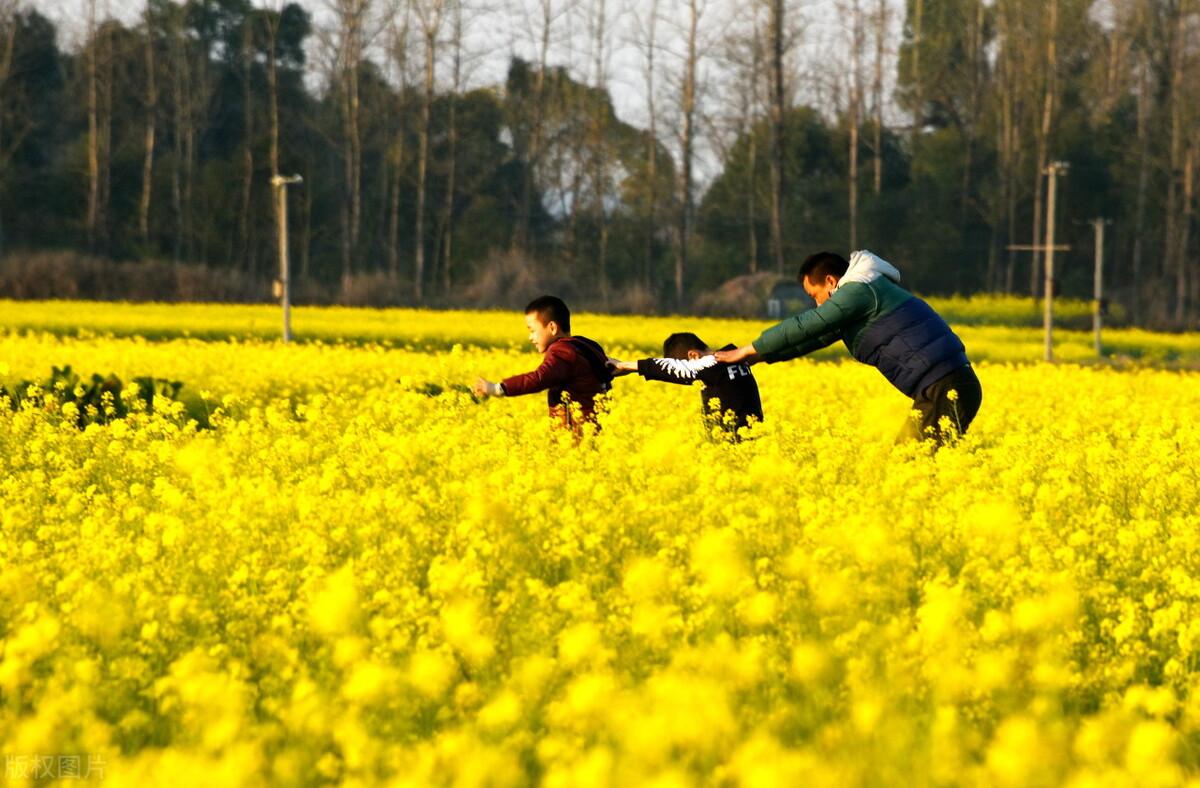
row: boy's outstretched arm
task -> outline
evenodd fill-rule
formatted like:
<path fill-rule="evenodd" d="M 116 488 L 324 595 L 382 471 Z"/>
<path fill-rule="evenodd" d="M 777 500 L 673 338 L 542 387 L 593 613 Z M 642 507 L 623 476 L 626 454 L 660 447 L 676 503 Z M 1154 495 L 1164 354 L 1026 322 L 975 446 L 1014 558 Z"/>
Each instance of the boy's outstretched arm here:
<path fill-rule="evenodd" d="M 713 368 L 719 363 L 717 358 L 711 354 L 695 359 L 649 358 L 636 361 L 635 369 L 644 379 L 685 385 L 689 385 L 700 379 L 705 371 Z"/>
<path fill-rule="evenodd" d="M 473 386 L 473 393 L 477 396 L 483 397 L 492 396 L 498 397 L 506 395 L 501 383 L 491 382 L 479 376 Z"/>
<path fill-rule="evenodd" d="M 614 377 L 622 376 L 637 372 L 637 362 L 630 362 L 622 361 L 609 357 L 607 360 L 607 367 Z"/>
<path fill-rule="evenodd" d="M 567 351 L 555 347 L 561 343 L 556 343 L 550 347 L 538 368 L 531 372 L 510 377 L 496 384 L 480 377 L 476 382 L 474 390 L 478 396 L 517 396 L 544 391 L 556 385 L 565 384 L 570 376 L 570 366 L 561 354 Z"/>

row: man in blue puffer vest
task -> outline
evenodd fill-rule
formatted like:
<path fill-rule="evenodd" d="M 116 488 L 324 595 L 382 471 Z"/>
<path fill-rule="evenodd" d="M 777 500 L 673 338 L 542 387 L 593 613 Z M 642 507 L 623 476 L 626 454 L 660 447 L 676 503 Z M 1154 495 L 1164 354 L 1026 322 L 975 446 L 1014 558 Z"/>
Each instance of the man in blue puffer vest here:
<path fill-rule="evenodd" d="M 962 341 L 927 303 L 899 286 L 900 274 L 895 267 L 866 250 L 853 253 L 849 262 L 834 252 L 820 252 L 803 261 L 798 277 L 818 307 L 791 317 L 762 333 L 751 345 L 715 353 L 718 361 L 728 363 L 764 361 L 770 363 L 796 358 L 828 346 L 841 338 L 856 360 L 874 366 L 900 391 L 913 399 L 914 412 L 899 436 L 901 440 L 931 438 L 940 446 L 952 433 L 963 434 L 977 414 L 982 400 L 982 389 L 966 355 Z M 943 423 L 950 424 L 951 430 L 943 431 Z"/>

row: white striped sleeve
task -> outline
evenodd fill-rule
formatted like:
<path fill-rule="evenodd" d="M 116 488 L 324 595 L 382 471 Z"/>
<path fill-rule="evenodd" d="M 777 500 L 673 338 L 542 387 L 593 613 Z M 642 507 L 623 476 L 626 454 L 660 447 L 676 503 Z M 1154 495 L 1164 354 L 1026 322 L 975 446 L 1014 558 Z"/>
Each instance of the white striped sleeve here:
<path fill-rule="evenodd" d="M 714 355 L 709 355 L 696 359 L 684 359 L 656 358 L 651 360 L 656 368 L 656 379 L 671 379 L 690 382 L 698 379 L 699 373 L 714 366 L 718 363 Z"/>

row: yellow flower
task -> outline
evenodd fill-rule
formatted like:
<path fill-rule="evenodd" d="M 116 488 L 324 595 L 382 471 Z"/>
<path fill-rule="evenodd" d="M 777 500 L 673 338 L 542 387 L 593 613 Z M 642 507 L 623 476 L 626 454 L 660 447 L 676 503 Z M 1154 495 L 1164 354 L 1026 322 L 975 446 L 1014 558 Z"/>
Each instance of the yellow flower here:
<path fill-rule="evenodd" d="M 492 638 L 485 632 L 485 625 L 479 614 L 477 602 L 469 599 L 462 599 L 446 605 L 441 612 L 441 623 L 447 641 L 470 662 L 477 665 L 484 663 L 491 658 L 495 650 Z"/>
<path fill-rule="evenodd" d="M 358 594 L 356 586 L 353 567 L 347 564 L 325 579 L 311 601 L 309 608 L 309 619 L 314 629 L 323 634 L 331 636 L 350 631 L 354 628 L 359 615 Z"/>
<path fill-rule="evenodd" d="M 522 706 L 519 696 L 510 690 L 504 690 L 491 700 L 479 711 L 477 719 L 480 725 L 486 729 L 495 730 L 508 730 L 520 720 L 522 713 Z"/>
<path fill-rule="evenodd" d="M 422 694 L 431 698 L 436 698 L 442 695 L 451 683 L 456 670 L 450 659 L 438 652 L 432 651 L 418 651 L 412 655 L 409 662 L 408 677 L 413 686 Z"/>

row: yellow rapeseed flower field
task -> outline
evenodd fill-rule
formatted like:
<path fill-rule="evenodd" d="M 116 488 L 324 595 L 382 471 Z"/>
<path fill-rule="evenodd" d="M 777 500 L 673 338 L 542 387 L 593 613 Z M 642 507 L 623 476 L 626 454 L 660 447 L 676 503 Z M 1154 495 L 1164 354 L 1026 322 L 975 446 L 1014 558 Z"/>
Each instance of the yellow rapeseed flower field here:
<path fill-rule="evenodd" d="M 703 434 L 697 390 L 619 378 L 599 434 L 575 444 L 550 430 L 542 397 L 477 402 L 465 390 L 478 374 L 493 380 L 537 365 L 518 314 L 338 310 L 322 343 L 229 339 L 221 307 L 159 307 L 175 327 L 197 325 L 192 337 L 119 324 L 129 306 L 80 305 L 97 330 L 62 332 L 51 307 L 42 331 L 29 314 L 0 331 L 0 384 L 44 378 L 52 364 L 129 379 L 143 374 L 183 381 L 184 406 L 208 411 L 213 429 L 198 429 L 180 404 L 78 429 L 48 395 L 0 412 L 0 749 L 8 784 L 102 780 L 105 785 L 946 785 L 1179 785 L 1200 779 L 1200 372 L 1037 363 L 1037 331 L 983 326 L 961 330 L 984 386 L 984 409 L 962 443 L 934 454 L 891 443 L 908 405 L 873 369 L 850 362 L 804 361 L 755 368 L 767 417 L 752 440 L 730 445 Z M 670 330 L 696 330 L 712 343 L 753 339 L 757 323 L 578 316 L 575 328 L 624 358 L 653 349 Z M 1192 359 L 1196 338 L 1127 334 L 1124 341 L 1161 358 Z"/>

